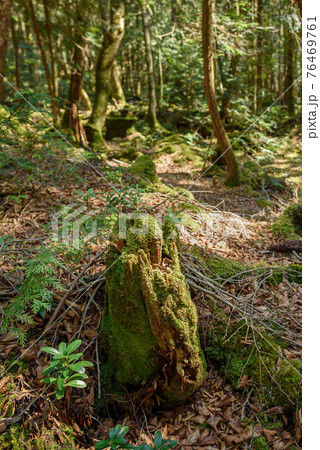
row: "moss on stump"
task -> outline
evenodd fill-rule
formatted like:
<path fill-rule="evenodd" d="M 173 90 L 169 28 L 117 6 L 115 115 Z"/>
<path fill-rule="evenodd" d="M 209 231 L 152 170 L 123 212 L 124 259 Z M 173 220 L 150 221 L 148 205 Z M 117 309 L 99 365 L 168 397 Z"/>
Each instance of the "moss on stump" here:
<path fill-rule="evenodd" d="M 144 154 L 139 156 L 138 156 L 133 164 L 129 169 L 128 172 L 134 175 L 139 175 L 142 179 L 142 184 L 148 182 L 152 184 L 158 181 L 155 164 L 150 156 Z"/>
<path fill-rule="evenodd" d="M 112 389 L 113 393 L 115 386 L 131 390 L 138 389 L 146 382 L 151 381 L 158 376 L 157 395 L 166 403 L 172 405 L 184 401 L 200 386 L 204 378 L 205 365 L 199 342 L 197 311 L 191 299 L 185 279 L 181 271 L 178 250 L 179 243 L 175 227 L 167 219 L 161 232 L 158 222 L 151 216 L 143 216 L 143 218 L 127 219 L 126 236 L 119 236 L 119 223 L 116 224 L 112 234 L 110 247 L 106 257 L 106 268 L 113 266 L 106 274 L 106 300 L 101 329 L 100 353 L 105 363 L 102 373 L 102 382 L 106 389 Z"/>

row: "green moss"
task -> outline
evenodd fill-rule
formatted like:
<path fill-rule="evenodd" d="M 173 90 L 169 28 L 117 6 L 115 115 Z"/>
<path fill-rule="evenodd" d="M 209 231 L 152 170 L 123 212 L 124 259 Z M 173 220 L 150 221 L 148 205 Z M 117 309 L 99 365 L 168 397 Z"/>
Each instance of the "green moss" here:
<path fill-rule="evenodd" d="M 272 202 L 266 199 L 257 199 L 256 201 L 259 207 L 260 206 L 262 208 L 270 207 L 274 204 Z"/>
<path fill-rule="evenodd" d="M 138 175 L 142 177 L 142 180 L 146 180 L 153 184 L 157 182 L 158 178 L 157 177 L 155 164 L 150 156 L 146 155 L 140 155 L 136 160 L 133 165 L 128 169 L 129 173 Z"/>
<path fill-rule="evenodd" d="M 212 306 L 212 310 L 214 314 L 214 320 L 210 337 L 211 341 L 206 350 L 209 359 L 220 366 L 220 370 L 226 375 L 233 388 L 237 389 L 243 376 L 247 375 L 250 380 L 250 388 L 254 388 L 261 404 L 265 404 L 269 407 L 280 405 L 285 407 L 288 415 L 293 414 L 296 408 L 296 404 L 301 402 L 300 370 L 301 361 L 292 361 L 283 360 L 278 366 L 279 355 L 284 347 L 283 341 L 270 335 L 261 327 L 253 337 L 251 327 L 243 320 L 231 325 L 229 319 L 219 308 Z"/>
<path fill-rule="evenodd" d="M 195 245 L 190 248 L 190 254 L 198 258 L 205 267 L 211 271 L 213 278 L 217 281 L 221 282 L 230 278 L 249 268 L 244 265 L 236 261 L 216 255 L 208 257 L 204 256 L 200 248 Z"/>
<path fill-rule="evenodd" d="M 74 439 L 72 428 L 61 423 L 60 430 L 60 436 L 65 440 L 65 444 L 56 441 L 52 430 L 49 430 L 42 427 L 39 434 L 36 438 L 29 436 L 29 430 L 19 423 L 15 425 L 11 425 L 5 433 L 0 434 L 0 445 L 1 449 L 5 449 L 24 450 L 30 448 L 35 448 L 39 450 L 76 450 L 78 447 Z"/>
<path fill-rule="evenodd" d="M 254 438 L 252 442 L 252 448 L 255 450 L 268 450 L 269 448 L 269 447 L 265 438 L 263 437 L 257 437 L 259 438 Z"/>
<path fill-rule="evenodd" d="M 302 230 L 302 204 L 294 204 L 285 209 L 283 213 L 271 226 L 272 233 L 279 238 L 290 239 L 295 239 L 299 240 L 301 238 Z"/>
<path fill-rule="evenodd" d="M 105 392 L 113 385 L 124 386 L 129 390 L 139 388 L 144 382 L 152 380 L 158 374 L 163 374 L 162 370 L 165 366 L 166 382 L 160 388 L 159 396 L 169 404 L 179 403 L 191 395 L 202 382 L 204 375 L 204 368 L 197 328 L 198 321 L 196 309 L 192 301 L 183 275 L 181 271 L 178 250 L 179 244 L 177 231 L 171 221 L 166 220 L 161 233 L 159 223 L 150 215 L 143 218 L 128 220 L 125 236 L 120 236 L 124 245 L 119 251 L 118 246 L 111 245 L 106 257 L 106 267 L 112 267 L 112 271 L 107 271 L 106 284 L 106 301 L 101 328 L 101 358 L 105 361 L 103 380 Z M 111 242 L 119 242 L 119 223 L 114 227 Z"/>
<path fill-rule="evenodd" d="M 137 120 L 137 118 L 133 116 L 127 116 L 123 117 L 107 117 L 106 122 L 106 128 L 105 137 L 107 140 L 118 137 L 125 137 L 129 131 L 134 125 Z"/>

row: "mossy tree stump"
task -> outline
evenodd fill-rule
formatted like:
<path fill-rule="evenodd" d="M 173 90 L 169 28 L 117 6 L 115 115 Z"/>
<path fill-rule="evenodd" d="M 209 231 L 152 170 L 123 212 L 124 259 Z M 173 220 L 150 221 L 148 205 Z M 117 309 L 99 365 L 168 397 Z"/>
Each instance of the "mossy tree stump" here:
<path fill-rule="evenodd" d="M 112 235 L 110 248 L 106 257 L 106 268 L 112 267 L 106 273 L 106 303 L 101 328 L 100 353 L 105 362 L 103 383 L 110 388 L 118 386 L 118 392 L 124 387 L 129 390 L 138 389 L 146 382 L 157 378 L 157 395 L 167 404 L 177 404 L 189 397 L 203 382 L 205 371 L 205 364 L 199 344 L 197 311 L 191 299 L 184 275 L 181 271 L 178 250 L 178 236 L 172 223 L 168 219 L 161 230 L 157 221 L 151 216 L 146 215 L 141 218 L 127 220 L 126 237 L 119 235 L 119 221 L 115 226 Z"/>

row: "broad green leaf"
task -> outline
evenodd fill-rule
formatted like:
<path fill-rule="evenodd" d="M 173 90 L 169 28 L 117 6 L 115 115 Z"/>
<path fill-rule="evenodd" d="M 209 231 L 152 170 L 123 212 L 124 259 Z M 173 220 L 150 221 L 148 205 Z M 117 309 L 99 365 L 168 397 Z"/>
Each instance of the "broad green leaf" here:
<path fill-rule="evenodd" d="M 66 347 L 66 343 L 64 342 L 62 342 L 60 343 L 58 348 L 60 353 L 63 354 L 65 353 Z"/>
<path fill-rule="evenodd" d="M 47 377 L 45 378 L 40 380 L 41 383 L 52 383 L 52 384 L 57 382 L 57 379 L 53 377 Z"/>
<path fill-rule="evenodd" d="M 83 353 L 75 353 L 77 354 L 70 355 L 69 358 L 69 362 L 73 361 L 81 357 L 82 355 L 83 357 Z"/>
<path fill-rule="evenodd" d="M 83 374 L 79 373 L 75 373 L 77 374 L 74 374 L 69 377 L 68 378 L 68 382 L 70 381 L 79 379 L 79 380 L 83 379 L 87 379 L 88 377 L 88 375 L 84 373 Z"/>
<path fill-rule="evenodd" d="M 65 387 L 64 387 L 61 389 L 60 390 L 57 386 L 56 393 L 56 398 L 59 399 L 63 398 L 65 394 Z"/>
<path fill-rule="evenodd" d="M 105 449 L 109 447 L 109 442 L 110 442 L 108 438 L 107 440 L 103 440 L 98 442 L 99 443 L 96 443 L 94 448 L 96 449 L 94 450 L 101 450 Z"/>
<path fill-rule="evenodd" d="M 70 355 L 72 353 L 81 345 L 82 341 L 83 340 L 76 340 L 69 344 L 65 351 L 65 354 Z"/>
<path fill-rule="evenodd" d="M 60 355 L 60 353 L 57 349 L 50 347 L 42 347 L 41 350 L 42 351 L 46 352 L 53 355 Z"/>
<path fill-rule="evenodd" d="M 64 377 L 60 375 L 58 378 L 57 383 L 57 388 L 60 390 L 62 390 L 64 386 L 65 381 L 65 377 Z"/>
<path fill-rule="evenodd" d="M 67 381 L 66 386 L 69 386 L 79 388 L 84 388 L 86 387 L 86 383 L 84 381 L 80 380 L 72 380 L 68 382 Z"/>
<path fill-rule="evenodd" d="M 155 449 L 159 449 L 162 443 L 162 435 L 160 431 L 158 430 L 155 435 L 154 440 Z"/>

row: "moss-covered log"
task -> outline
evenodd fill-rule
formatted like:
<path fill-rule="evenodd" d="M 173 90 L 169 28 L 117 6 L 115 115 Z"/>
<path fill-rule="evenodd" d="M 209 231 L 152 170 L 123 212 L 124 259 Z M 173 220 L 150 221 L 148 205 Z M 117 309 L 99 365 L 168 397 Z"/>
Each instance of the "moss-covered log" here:
<path fill-rule="evenodd" d="M 150 215 L 142 218 L 128 219 L 125 239 L 119 232 L 124 232 L 117 222 L 112 235 L 110 248 L 106 257 L 106 268 L 113 267 L 107 271 L 106 282 L 106 303 L 101 328 L 100 352 L 104 363 L 102 372 L 104 389 L 123 391 L 123 387 L 130 390 L 137 389 L 144 383 L 158 376 L 157 394 L 166 404 L 174 404 L 184 401 L 198 388 L 204 379 L 205 365 L 199 344 L 197 311 L 191 299 L 185 279 L 181 271 L 178 250 L 179 243 L 176 231 L 172 223 L 166 220 L 162 232 L 157 221 Z"/>

